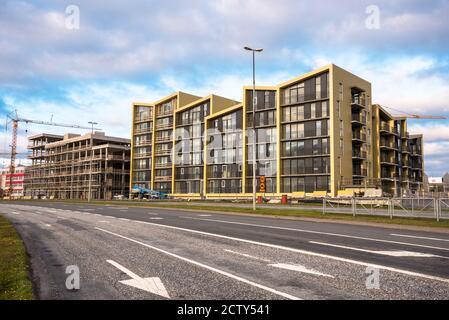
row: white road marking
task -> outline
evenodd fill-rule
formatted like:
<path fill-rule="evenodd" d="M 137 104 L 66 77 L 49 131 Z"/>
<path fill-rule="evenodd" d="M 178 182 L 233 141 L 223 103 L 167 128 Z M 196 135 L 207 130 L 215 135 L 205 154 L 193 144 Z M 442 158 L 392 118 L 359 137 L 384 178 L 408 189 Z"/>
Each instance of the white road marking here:
<path fill-rule="evenodd" d="M 163 220 L 163 218 L 159 217 L 152 217 L 148 219 L 152 220 Z"/>
<path fill-rule="evenodd" d="M 197 216 L 204 217 L 209 217 L 212 215 L 208 214 L 201 214 Z"/>
<path fill-rule="evenodd" d="M 154 226 L 200 234 L 211 236 L 219 238 L 242 242 L 257 245 L 303 254 L 325 258 L 337 261 L 349 263 L 366 267 L 371 267 L 412 276 L 449 283 L 449 279 L 410 271 L 376 264 L 368 263 L 360 261 L 328 255 L 310 251 L 277 245 L 255 241 L 233 237 L 216 234 L 195 230 L 177 227 L 156 223 L 146 222 L 142 222 L 142 223 Z"/>
<path fill-rule="evenodd" d="M 251 226 L 265 228 L 275 229 L 308 233 L 326 235 L 356 239 L 370 241 L 398 244 L 403 245 L 420 247 L 439 250 L 449 251 L 449 248 L 437 247 L 417 244 L 411 243 L 401 242 L 389 240 L 378 239 L 362 237 L 340 234 L 308 230 L 292 228 L 271 226 L 255 224 L 239 222 L 211 219 L 205 219 L 190 217 L 183 216 L 180 218 L 199 220 L 218 222 L 232 224 Z"/>
<path fill-rule="evenodd" d="M 257 257 L 242 253 L 238 252 L 232 250 L 224 249 L 225 252 L 227 252 L 238 255 L 248 258 L 261 261 L 268 262 L 268 263 L 271 262 L 270 260 Z"/>
<path fill-rule="evenodd" d="M 159 213 L 149 212 L 147 212 L 147 214 L 152 215 L 159 215 Z"/>
<path fill-rule="evenodd" d="M 408 251 L 394 250 L 385 251 L 377 250 L 371 250 L 358 248 L 339 245 L 319 242 L 313 241 L 309 241 L 309 243 L 327 246 L 351 250 L 376 254 L 389 256 L 396 257 L 433 257 L 444 258 L 449 259 L 449 257 L 440 256 L 431 254 L 415 252 Z"/>
<path fill-rule="evenodd" d="M 132 278 L 133 279 L 119 281 L 119 282 L 127 285 L 132 286 L 145 291 L 162 296 L 171 299 L 165 287 L 159 277 L 143 278 L 139 277 L 139 276 L 116 262 L 112 260 L 107 260 L 107 262 L 114 266 Z"/>
<path fill-rule="evenodd" d="M 100 223 L 111 223 L 109 221 L 101 220 L 102 221 L 97 221 Z"/>
<path fill-rule="evenodd" d="M 243 278 L 221 270 L 215 268 L 193 260 L 169 252 L 164 250 L 130 238 L 121 235 L 113 232 L 96 227 L 96 229 L 101 231 L 141 245 L 170 256 L 181 260 L 198 266 L 206 269 L 220 274 L 236 280 L 264 290 L 270 292 L 288 299 L 295 300 L 302 300 L 299 298 L 294 296 L 263 285 L 259 284 Z"/>
<path fill-rule="evenodd" d="M 81 213 L 86 215 L 90 215 L 90 213 L 88 212 L 81 212 Z"/>
<path fill-rule="evenodd" d="M 118 218 L 119 220 L 126 221 L 131 221 L 129 219 L 125 218 Z"/>
<path fill-rule="evenodd" d="M 20 213 L 16 212 L 11 212 L 11 214 L 18 215 L 20 215 Z"/>
<path fill-rule="evenodd" d="M 49 224 L 42 224 L 47 227 L 53 227 Z"/>
<path fill-rule="evenodd" d="M 277 264 L 271 264 L 268 266 L 294 271 L 316 275 L 321 276 L 332 278 L 334 278 L 334 276 L 328 274 L 322 273 L 312 269 L 309 269 L 301 265 L 296 265 L 279 263 Z"/>
<path fill-rule="evenodd" d="M 410 235 L 396 234 L 390 234 L 391 236 L 404 237 L 411 238 L 422 239 L 429 240 L 440 241 L 444 241 L 449 242 L 449 239 L 434 238 L 430 237 L 414 236 Z"/>
<path fill-rule="evenodd" d="M 89 211 L 93 211 L 96 209 L 90 209 L 86 208 L 85 210 L 84 208 L 80 210 Z"/>

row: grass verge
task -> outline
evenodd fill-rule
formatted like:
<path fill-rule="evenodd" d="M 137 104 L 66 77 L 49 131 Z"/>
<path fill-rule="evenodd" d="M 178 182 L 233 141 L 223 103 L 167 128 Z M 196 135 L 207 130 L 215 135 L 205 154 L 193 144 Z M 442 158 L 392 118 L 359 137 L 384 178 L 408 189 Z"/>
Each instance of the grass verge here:
<path fill-rule="evenodd" d="M 124 201 L 93 201 L 88 204 L 97 205 L 113 205 L 135 207 L 145 207 L 195 210 L 200 211 L 233 213 L 254 214 L 270 216 L 279 216 L 305 218 L 323 219 L 328 220 L 362 222 L 396 225 L 403 225 L 420 227 L 443 228 L 449 228 L 449 219 L 437 221 L 433 219 L 421 218 L 394 217 L 391 219 L 387 216 L 361 215 L 352 216 L 351 214 L 335 213 L 330 213 L 322 214 L 320 210 L 294 209 L 284 209 L 279 205 L 275 205 L 271 208 L 258 208 L 255 212 L 250 208 L 246 208 L 227 206 L 222 206 L 218 203 L 207 205 L 195 205 L 194 203 L 187 205 L 164 201 L 146 202 Z M 87 204 L 87 201 L 75 200 L 26 200 L 29 201 L 54 202 L 58 202 L 76 204 Z"/>
<path fill-rule="evenodd" d="M 29 300 L 33 299 L 33 294 L 32 285 L 29 277 L 27 265 L 27 256 L 23 242 L 10 222 L 0 214 L 0 300 Z"/>

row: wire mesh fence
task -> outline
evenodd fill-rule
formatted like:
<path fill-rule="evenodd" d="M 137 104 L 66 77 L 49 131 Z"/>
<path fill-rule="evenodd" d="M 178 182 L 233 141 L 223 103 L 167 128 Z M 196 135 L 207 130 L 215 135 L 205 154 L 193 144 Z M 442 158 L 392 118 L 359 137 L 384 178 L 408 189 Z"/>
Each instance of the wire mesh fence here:
<path fill-rule="evenodd" d="M 370 198 L 362 197 L 360 198 L 355 197 L 351 198 L 323 198 L 323 214 L 330 213 L 340 213 L 356 215 L 366 215 L 390 217 L 390 218 L 397 217 L 420 218 L 436 219 L 438 221 L 441 219 L 449 219 L 449 198 L 442 199 L 428 198 Z"/>

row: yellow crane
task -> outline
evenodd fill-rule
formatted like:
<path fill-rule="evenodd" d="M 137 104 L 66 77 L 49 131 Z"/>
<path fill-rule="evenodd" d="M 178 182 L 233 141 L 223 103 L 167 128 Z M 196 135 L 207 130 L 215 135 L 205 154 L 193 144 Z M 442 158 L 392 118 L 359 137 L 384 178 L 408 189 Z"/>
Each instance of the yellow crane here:
<path fill-rule="evenodd" d="M 425 115 L 420 115 L 408 113 L 391 107 L 381 106 L 384 108 L 390 109 L 400 113 L 401 114 L 395 115 L 393 116 L 396 118 L 401 118 L 420 119 L 425 119 L 444 120 L 448 118 L 445 116 Z"/>

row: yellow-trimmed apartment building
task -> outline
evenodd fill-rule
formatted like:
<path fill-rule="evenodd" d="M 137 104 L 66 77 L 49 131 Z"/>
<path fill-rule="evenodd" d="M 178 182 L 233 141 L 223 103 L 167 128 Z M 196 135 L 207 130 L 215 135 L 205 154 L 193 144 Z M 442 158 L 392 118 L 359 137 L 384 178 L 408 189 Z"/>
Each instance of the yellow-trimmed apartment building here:
<path fill-rule="evenodd" d="M 422 190 L 423 177 L 423 143 L 421 135 L 408 135 L 406 119 L 394 117 L 379 105 L 372 104 L 371 83 L 335 65 L 331 64 L 277 85 L 256 87 L 256 107 L 253 112 L 253 87 L 243 87 L 242 103 L 215 95 L 200 97 L 182 92 L 177 92 L 152 103 L 132 103 L 131 189 L 135 186 L 164 192 L 178 198 L 243 198 L 252 196 L 254 131 L 256 139 L 256 189 L 260 190 L 259 182 L 263 176 L 266 190 L 257 194 L 266 197 L 279 197 L 283 195 L 300 197 L 349 196 L 356 194 L 377 196 L 384 195 L 397 196 Z"/>

